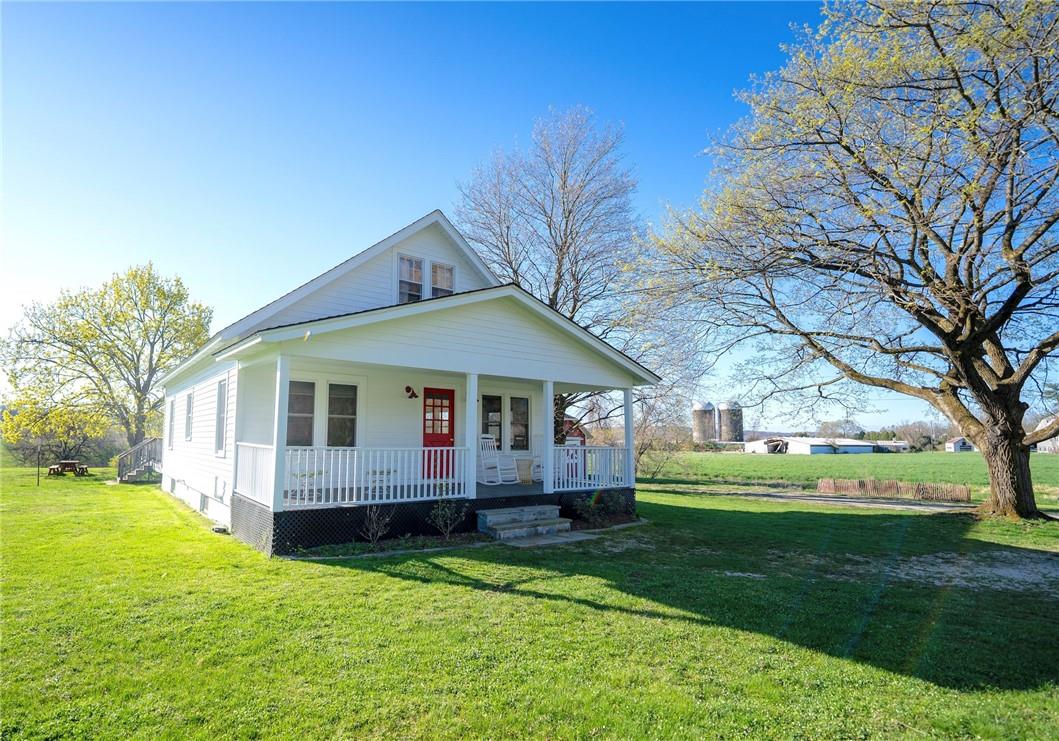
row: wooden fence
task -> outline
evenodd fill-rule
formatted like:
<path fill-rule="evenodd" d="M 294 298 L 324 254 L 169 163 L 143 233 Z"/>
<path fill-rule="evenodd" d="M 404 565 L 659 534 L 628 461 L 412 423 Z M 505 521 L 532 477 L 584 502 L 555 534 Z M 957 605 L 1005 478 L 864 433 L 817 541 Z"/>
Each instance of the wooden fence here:
<path fill-rule="evenodd" d="M 970 502 L 970 486 L 942 483 L 914 483 L 889 480 L 866 479 L 860 480 L 848 480 L 825 478 L 818 481 L 818 491 L 822 493 L 850 495 L 869 497 L 898 498 L 907 498 L 920 500 Z"/>

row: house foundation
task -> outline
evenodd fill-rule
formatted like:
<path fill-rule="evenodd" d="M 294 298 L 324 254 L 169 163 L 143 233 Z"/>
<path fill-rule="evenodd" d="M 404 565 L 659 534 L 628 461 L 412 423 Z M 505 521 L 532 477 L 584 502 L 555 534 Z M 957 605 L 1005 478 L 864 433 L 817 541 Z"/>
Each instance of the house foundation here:
<path fill-rule="evenodd" d="M 237 539 L 270 556 L 293 554 L 303 549 L 366 540 L 361 533 L 369 507 L 365 505 L 295 509 L 274 512 L 258 502 L 234 493 L 231 499 L 231 532 Z M 577 518 L 575 505 L 580 501 L 610 491 L 620 492 L 625 501 L 628 514 L 636 515 L 635 490 L 630 488 L 593 491 L 503 496 L 451 500 L 459 504 L 466 503 L 467 511 L 454 532 L 472 532 L 477 530 L 477 514 L 479 510 L 544 504 L 559 505 L 561 517 Z M 384 510 L 393 512 L 387 537 L 399 537 L 405 535 L 437 535 L 438 531 L 426 519 L 435 505 L 435 500 L 400 503 L 387 503 L 375 505 Z"/>

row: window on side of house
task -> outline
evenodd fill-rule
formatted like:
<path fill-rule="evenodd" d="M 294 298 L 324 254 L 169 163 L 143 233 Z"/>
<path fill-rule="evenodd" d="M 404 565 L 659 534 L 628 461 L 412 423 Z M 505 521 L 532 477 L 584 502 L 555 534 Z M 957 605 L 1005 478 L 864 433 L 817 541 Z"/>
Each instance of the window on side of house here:
<path fill-rule="evenodd" d="M 356 439 L 357 386 L 353 385 L 332 383 L 328 385 L 327 447 L 355 447 Z"/>
<path fill-rule="evenodd" d="M 431 273 L 432 297 L 439 297 L 452 295 L 454 291 L 454 267 L 438 263 L 431 263 Z"/>
<path fill-rule="evenodd" d="M 186 399 L 184 435 L 187 442 L 192 440 L 193 421 L 194 401 L 194 392 L 189 392 Z"/>
<path fill-rule="evenodd" d="M 502 445 L 502 397 L 498 395 L 481 395 L 481 434 L 488 434 L 493 436 L 499 449 Z"/>
<path fill-rule="evenodd" d="M 168 434 L 168 448 L 172 450 L 174 446 L 175 424 L 175 399 L 171 399 L 169 403 Z"/>
<path fill-rule="evenodd" d="M 401 304 L 420 301 L 423 297 L 423 259 L 400 256 L 399 261 L 399 295 L 398 302 Z"/>
<path fill-rule="evenodd" d="M 529 450 L 529 399 L 525 397 L 519 397 L 511 396 L 510 401 L 510 424 L 511 428 L 510 451 L 524 451 Z"/>
<path fill-rule="evenodd" d="M 227 407 L 227 380 L 223 379 L 217 382 L 216 399 L 215 426 L 215 452 L 223 455 L 226 445 Z"/>
<path fill-rule="evenodd" d="M 312 446 L 313 442 L 314 411 L 315 399 L 315 383 L 302 381 L 290 381 L 289 386 L 287 427 L 286 446 Z"/>

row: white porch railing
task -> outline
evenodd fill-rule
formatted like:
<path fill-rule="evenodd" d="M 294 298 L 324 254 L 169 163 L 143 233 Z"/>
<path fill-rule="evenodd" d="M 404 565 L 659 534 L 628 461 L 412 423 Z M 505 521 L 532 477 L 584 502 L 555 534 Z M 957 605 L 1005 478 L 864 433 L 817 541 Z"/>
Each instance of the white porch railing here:
<path fill-rule="evenodd" d="M 266 445 L 236 442 L 236 475 L 235 492 L 271 507 L 273 492 L 274 464 L 273 447 Z"/>
<path fill-rule="evenodd" d="M 380 503 L 408 502 L 467 496 L 466 475 L 467 449 L 462 447 L 372 448 L 291 447 L 284 450 L 282 489 L 283 506 L 290 509 Z M 628 452 L 624 447 L 567 446 L 553 448 L 553 489 L 557 492 L 630 487 L 626 472 Z M 274 454 L 271 446 L 236 442 L 236 492 L 272 508 L 274 494 Z"/>
<path fill-rule="evenodd" d="M 553 448 L 554 490 L 558 492 L 607 488 L 623 488 L 633 485 L 626 481 L 626 460 L 628 453 L 627 448 L 590 446 L 566 446 Z"/>
<path fill-rule="evenodd" d="M 291 447 L 286 449 L 284 506 L 289 508 L 426 500 L 465 496 L 466 447 L 388 448 Z"/>

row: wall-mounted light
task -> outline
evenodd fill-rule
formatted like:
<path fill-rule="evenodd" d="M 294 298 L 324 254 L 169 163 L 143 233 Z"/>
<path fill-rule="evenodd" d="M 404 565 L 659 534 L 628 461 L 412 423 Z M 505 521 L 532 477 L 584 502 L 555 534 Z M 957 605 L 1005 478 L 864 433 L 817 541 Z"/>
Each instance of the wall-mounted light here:
<path fill-rule="evenodd" d="M 405 386 L 405 392 L 408 399 L 414 399 L 418 398 L 417 392 L 410 386 Z"/>

